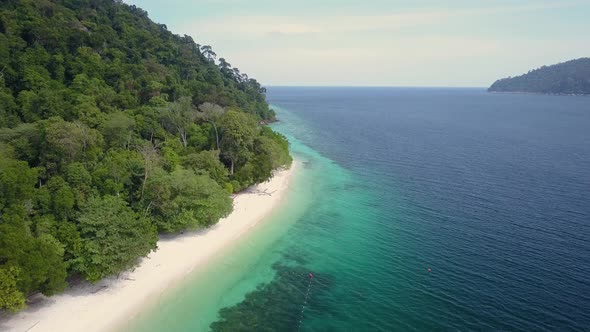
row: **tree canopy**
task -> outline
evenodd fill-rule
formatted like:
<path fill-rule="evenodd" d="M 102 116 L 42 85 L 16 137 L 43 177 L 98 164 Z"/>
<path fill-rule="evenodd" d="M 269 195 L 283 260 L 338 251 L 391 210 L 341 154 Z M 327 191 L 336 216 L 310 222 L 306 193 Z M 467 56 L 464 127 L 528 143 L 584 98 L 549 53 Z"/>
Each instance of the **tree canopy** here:
<path fill-rule="evenodd" d="M 132 210 L 122 198 L 113 196 L 105 196 L 103 197 L 94 197 L 88 200 L 77 218 L 82 242 L 81 260 L 76 269 L 90 281 L 97 281 L 106 276 L 117 273 L 132 266 L 138 258 L 150 252 L 157 240 L 157 234 L 154 226 L 146 216 Z"/>
<path fill-rule="evenodd" d="M 232 67 L 225 58 L 219 58 L 210 45 L 197 45 L 191 37 L 172 34 L 165 25 L 152 22 L 144 10 L 117 0 L 8 0 L 0 2 L 0 309 L 17 310 L 24 306 L 26 297 L 37 292 L 50 295 L 63 290 L 69 278 L 82 277 L 92 282 L 130 268 L 155 247 L 158 234 L 208 227 L 232 211 L 231 194 L 271 177 L 273 170 L 291 164 L 287 139 L 262 124 L 275 120 L 275 115 L 266 102 L 265 89 L 254 79 Z"/>
<path fill-rule="evenodd" d="M 582 58 L 548 66 L 544 66 L 540 68 L 530 71 L 526 74 L 520 76 L 501 79 L 492 84 L 488 91 L 493 92 L 522 92 L 552 94 L 590 94 L 590 58 Z"/>

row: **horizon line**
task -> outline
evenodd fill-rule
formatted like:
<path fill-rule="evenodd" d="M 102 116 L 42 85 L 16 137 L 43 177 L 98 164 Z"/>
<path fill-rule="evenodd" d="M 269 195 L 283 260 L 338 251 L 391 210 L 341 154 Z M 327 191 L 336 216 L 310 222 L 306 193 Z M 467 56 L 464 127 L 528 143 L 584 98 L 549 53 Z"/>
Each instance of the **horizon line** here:
<path fill-rule="evenodd" d="M 446 89 L 487 89 L 490 87 L 484 86 L 413 86 L 391 85 L 294 85 L 272 84 L 265 84 L 264 87 L 282 87 L 305 88 L 403 88 L 418 89 L 422 88 L 427 89 L 439 88 Z"/>

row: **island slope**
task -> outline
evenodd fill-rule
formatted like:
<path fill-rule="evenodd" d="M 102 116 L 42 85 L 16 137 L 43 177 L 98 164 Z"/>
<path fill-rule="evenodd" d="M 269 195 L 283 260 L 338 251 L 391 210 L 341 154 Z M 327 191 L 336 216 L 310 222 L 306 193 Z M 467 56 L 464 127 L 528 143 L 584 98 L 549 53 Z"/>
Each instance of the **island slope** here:
<path fill-rule="evenodd" d="M 489 87 L 488 91 L 493 92 L 516 92 L 531 93 L 554 94 L 590 94 L 590 58 L 582 58 L 548 66 L 544 66 L 540 68 L 530 71 L 526 74 L 515 77 L 510 77 L 498 80 Z"/>
<path fill-rule="evenodd" d="M 288 166 L 292 162 L 286 138 L 263 124 L 274 120 L 274 113 L 267 104 L 264 87 L 216 54 L 210 45 L 198 45 L 191 37 L 172 34 L 165 25 L 152 22 L 144 10 L 119 0 L 0 0 L 0 313 L 22 310 L 31 296 L 40 293 L 48 296 L 59 294 L 73 281 L 84 280 L 95 282 L 131 269 L 155 248 L 160 233 L 172 234 L 211 227 L 232 211 L 231 195 L 270 178 L 275 169 Z"/>

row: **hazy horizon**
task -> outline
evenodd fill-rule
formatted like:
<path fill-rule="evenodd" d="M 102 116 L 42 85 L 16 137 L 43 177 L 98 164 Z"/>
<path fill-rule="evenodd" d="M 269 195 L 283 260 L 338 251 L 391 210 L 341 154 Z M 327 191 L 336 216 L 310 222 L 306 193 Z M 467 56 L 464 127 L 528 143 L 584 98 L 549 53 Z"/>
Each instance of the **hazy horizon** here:
<path fill-rule="evenodd" d="M 265 84 L 266 87 L 285 87 L 300 88 L 298 87 L 313 88 L 315 87 L 320 88 L 396 88 L 419 89 L 457 89 L 487 89 L 488 86 L 428 86 L 413 86 L 391 85 L 316 85 L 312 84 L 304 85 L 280 84 Z"/>
<path fill-rule="evenodd" d="M 590 13 L 590 1 L 485 0 L 476 2 L 464 0 L 447 1 L 443 4 L 434 0 L 415 2 L 376 0 L 370 4 L 360 4 L 352 0 L 326 1 L 273 2 L 269 0 L 192 1 L 188 0 L 170 0 L 164 3 L 156 0 L 124 0 L 147 11 L 151 19 L 167 26 L 173 33 L 190 35 L 199 44 L 212 46 L 214 51 L 234 66 L 267 86 L 365 86 L 388 87 L 467 87 L 486 88 L 499 78 L 521 75 L 532 69 L 590 55 L 590 43 L 586 33 L 590 28 L 586 13 Z"/>

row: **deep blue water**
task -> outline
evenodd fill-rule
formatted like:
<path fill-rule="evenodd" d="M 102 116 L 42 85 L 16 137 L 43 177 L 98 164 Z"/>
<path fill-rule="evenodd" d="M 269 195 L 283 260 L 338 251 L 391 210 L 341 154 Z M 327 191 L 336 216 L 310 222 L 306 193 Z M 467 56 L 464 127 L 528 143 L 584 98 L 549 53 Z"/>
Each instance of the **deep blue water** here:
<path fill-rule="evenodd" d="M 590 97 L 505 94 L 490 94 L 481 89 L 329 88 L 299 88 L 275 87 L 269 89 L 268 98 L 286 124 L 297 120 L 299 128 L 291 126 L 289 134 L 349 172 L 350 183 L 329 194 L 337 200 L 338 212 L 323 213 L 320 206 L 308 212 L 292 233 L 317 245 L 306 255 L 307 265 L 329 275 L 330 286 L 310 304 L 311 311 L 304 322 L 303 329 L 319 331 L 464 330 L 547 331 L 589 330 L 590 324 Z M 340 235 L 341 229 L 354 229 L 355 235 Z M 323 236 L 314 242 L 308 239 L 315 234 Z"/>

